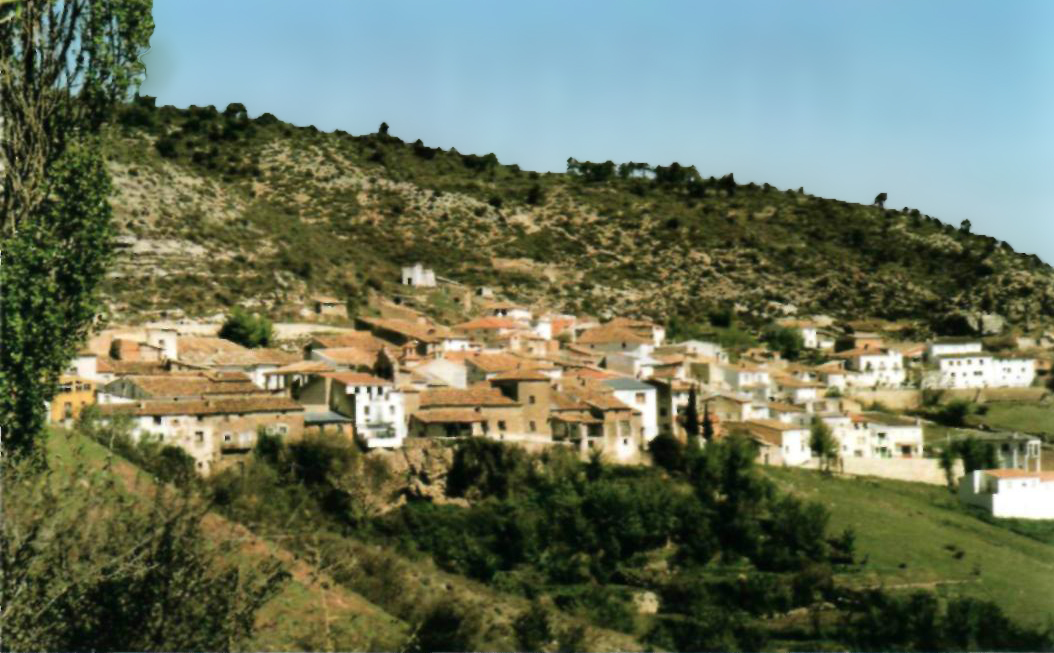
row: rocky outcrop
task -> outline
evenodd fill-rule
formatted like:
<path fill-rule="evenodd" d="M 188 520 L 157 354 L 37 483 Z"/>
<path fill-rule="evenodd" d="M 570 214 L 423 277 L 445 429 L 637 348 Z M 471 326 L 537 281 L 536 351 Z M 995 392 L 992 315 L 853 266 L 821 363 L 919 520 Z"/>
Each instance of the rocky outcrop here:
<path fill-rule="evenodd" d="M 447 477 L 453 462 L 453 448 L 443 443 L 428 439 L 407 439 L 403 448 L 393 451 L 378 450 L 370 452 L 369 456 L 384 459 L 390 471 L 389 485 L 385 494 L 391 498 L 388 510 L 393 509 L 411 499 L 462 505 L 468 505 L 464 499 L 446 497 Z"/>

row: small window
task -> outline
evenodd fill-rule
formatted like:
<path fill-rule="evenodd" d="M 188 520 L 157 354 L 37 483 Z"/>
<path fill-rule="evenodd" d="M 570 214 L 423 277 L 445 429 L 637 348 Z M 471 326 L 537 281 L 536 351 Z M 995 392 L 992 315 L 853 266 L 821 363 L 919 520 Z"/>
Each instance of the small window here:
<path fill-rule="evenodd" d="M 233 437 L 231 433 L 225 433 L 223 436 L 223 441 L 228 443 L 232 441 Z"/>
<path fill-rule="evenodd" d="M 536 422 L 534 421 L 530 421 L 529 424 L 529 428 L 530 432 L 535 432 L 536 430 Z"/>
<path fill-rule="evenodd" d="M 528 398 L 528 403 L 531 404 L 535 404 L 536 399 L 534 395 L 530 395 Z"/>
<path fill-rule="evenodd" d="M 159 416 L 155 415 L 154 417 L 153 415 L 153 422 L 155 425 L 159 425 L 163 422 L 161 416 Z"/>
<path fill-rule="evenodd" d="M 636 403 L 641 404 L 645 403 L 645 393 L 641 392 L 637 392 L 639 393 L 636 393 L 635 398 Z"/>
<path fill-rule="evenodd" d="M 502 420 L 498 420 L 498 429 L 502 431 L 506 430 L 506 422 Z"/>
<path fill-rule="evenodd" d="M 204 442 L 204 432 L 202 431 L 195 431 L 195 439 L 196 443 L 201 444 L 205 443 Z"/>
<path fill-rule="evenodd" d="M 64 402 L 64 418 L 68 419 L 72 418 L 73 414 L 73 408 L 71 402 Z"/>

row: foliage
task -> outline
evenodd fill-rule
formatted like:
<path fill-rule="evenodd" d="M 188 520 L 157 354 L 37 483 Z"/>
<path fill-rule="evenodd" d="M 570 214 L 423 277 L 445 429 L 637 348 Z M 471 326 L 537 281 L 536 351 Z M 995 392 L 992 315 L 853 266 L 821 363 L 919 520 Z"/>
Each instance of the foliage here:
<path fill-rule="evenodd" d="M 530 608 L 517 617 L 513 625 L 519 648 L 523 651 L 542 651 L 548 647 L 554 636 L 553 630 L 548 612 L 541 604 L 536 601 L 531 604 Z"/>
<path fill-rule="evenodd" d="M 800 331 L 788 327 L 770 326 L 763 334 L 763 340 L 774 350 L 779 352 L 783 358 L 790 360 L 796 360 L 800 355 L 804 347 L 803 337 Z"/>
<path fill-rule="evenodd" d="M 823 471 L 830 473 L 831 463 L 838 458 L 838 441 L 834 438 L 830 426 L 818 417 L 814 416 L 810 428 L 810 435 L 809 446 L 813 455 L 821 461 Z"/>
<path fill-rule="evenodd" d="M 101 280 L 110 251 L 109 178 L 93 138 L 115 101 L 127 99 L 128 90 L 137 84 L 144 70 L 139 58 L 153 30 L 150 0 L 69 0 L 65 2 L 15 2 L 6 4 L 0 26 L 0 103 L 4 137 L 0 147 L 0 213 L 3 217 L 0 247 L 5 259 L 0 269 L 3 356 L 0 371 L 0 421 L 5 425 L 4 461 L 36 452 L 42 463 L 38 442 L 43 425 L 43 404 L 55 394 L 57 380 L 94 316 L 95 288 Z"/>
<path fill-rule="evenodd" d="M 408 649 L 412 653 L 429 653 L 439 651 L 467 651 L 478 650 L 477 640 L 479 627 L 478 618 L 463 607 L 443 602 L 433 607 L 417 628 L 415 635 Z"/>
<path fill-rule="evenodd" d="M 934 414 L 934 418 L 940 423 L 946 426 L 959 427 L 964 427 L 966 418 L 970 413 L 971 407 L 971 403 L 965 400 L 959 399 L 955 399 L 945 405 L 938 411 Z"/>
<path fill-rule="evenodd" d="M 994 602 L 965 597 L 951 599 L 943 609 L 935 594 L 918 592 L 902 597 L 872 590 L 850 595 L 849 613 L 838 628 L 840 637 L 854 648 L 865 650 L 897 650 L 920 651 L 951 650 L 1048 650 L 1054 647 L 1054 632 L 1031 630 L 1014 624 Z"/>
<path fill-rule="evenodd" d="M 698 411 L 698 400 L 695 385 L 693 384 L 690 389 L 688 401 L 684 414 L 684 426 L 687 437 L 691 440 L 696 439 L 700 436 L 700 423 Z"/>
<path fill-rule="evenodd" d="M 59 475 L 35 471 L 25 461 L 5 472 L 3 528 L 0 532 L 1 593 L 7 598 L 1 622 L 6 650 L 231 650 L 244 644 L 253 631 L 256 611 L 274 595 L 287 576 L 273 560 L 252 570 L 229 563 L 233 541 L 217 546 L 206 545 L 200 526 L 208 507 L 190 495 L 174 495 L 160 488 L 149 499 L 123 492 L 111 470 L 95 471 L 82 464 Z"/>
<path fill-rule="evenodd" d="M 671 435 L 664 433 L 655 437 L 649 444 L 649 451 L 655 464 L 670 472 L 683 471 L 685 462 L 684 445 L 676 438 Z"/>
<path fill-rule="evenodd" d="M 96 309 L 95 288 L 104 275 L 111 248 L 110 208 L 107 199 L 111 188 L 103 162 L 89 145 L 73 145 L 52 167 L 48 182 L 49 198 L 36 205 L 30 220 L 25 221 L 15 233 L 5 231 L 0 240 L 4 260 L 0 268 L 0 311 L 3 315 L 0 375 L 0 419 L 5 427 L 3 450 L 6 456 L 16 457 L 40 450 L 37 443 L 43 432 L 45 403 L 56 393 L 58 378 L 84 339 Z"/>
<path fill-rule="evenodd" d="M 271 343 L 274 337 L 272 323 L 264 316 L 250 314 L 240 307 L 235 307 L 219 331 L 219 337 L 229 340 L 250 348 L 265 347 Z"/>

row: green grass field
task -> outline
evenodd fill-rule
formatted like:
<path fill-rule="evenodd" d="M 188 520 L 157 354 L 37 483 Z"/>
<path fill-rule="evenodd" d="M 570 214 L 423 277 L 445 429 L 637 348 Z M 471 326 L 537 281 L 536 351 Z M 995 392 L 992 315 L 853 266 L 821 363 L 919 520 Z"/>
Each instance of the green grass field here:
<path fill-rule="evenodd" d="M 1004 402 L 994 402 L 987 404 L 987 413 L 983 415 L 975 415 L 970 418 L 971 423 L 985 424 L 994 429 L 1008 430 L 1043 435 L 1047 437 L 1048 441 L 1054 440 L 1054 405 L 1048 402 L 1032 403 Z"/>
<path fill-rule="evenodd" d="M 831 512 L 831 532 L 851 527 L 856 531 L 858 556 L 868 559 L 861 574 L 849 574 L 843 579 L 854 584 L 881 584 L 888 588 L 934 587 L 944 595 L 961 594 L 994 600 L 1021 622 L 1042 626 L 1054 616 L 1054 544 L 1040 542 L 969 514 L 946 489 L 936 486 L 869 478 L 826 478 L 813 471 L 771 468 L 765 471 L 782 487 L 825 504 Z"/>

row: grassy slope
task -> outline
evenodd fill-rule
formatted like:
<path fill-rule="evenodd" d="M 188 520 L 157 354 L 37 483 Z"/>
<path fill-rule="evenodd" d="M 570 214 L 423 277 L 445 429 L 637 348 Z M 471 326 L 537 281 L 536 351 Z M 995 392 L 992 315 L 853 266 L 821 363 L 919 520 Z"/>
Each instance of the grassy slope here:
<path fill-rule="evenodd" d="M 825 478 L 816 472 L 774 468 L 766 471 L 780 486 L 819 501 L 830 509 L 832 531 L 850 527 L 856 530 L 858 555 L 868 557 L 862 582 L 881 583 L 888 587 L 935 586 L 943 593 L 961 593 L 994 600 L 1022 621 L 1037 625 L 1054 616 L 1054 547 L 980 520 L 961 509 L 946 489 L 920 484 L 868 478 Z M 966 554 L 959 560 L 945 545 L 954 545 Z"/>
<path fill-rule="evenodd" d="M 335 650 L 396 650 L 407 639 L 408 625 L 391 614 L 408 612 L 420 604 L 457 601 L 480 614 L 489 649 L 514 650 L 516 645 L 511 635 L 513 620 L 529 608 L 530 602 L 522 597 L 501 593 L 477 582 L 439 570 L 429 558 L 413 560 L 386 552 L 382 555 L 378 547 L 350 538 L 343 538 L 345 559 L 340 572 L 324 573 L 299 557 L 237 524 L 211 514 L 203 525 L 208 536 L 217 538 L 236 537 L 243 539 L 246 563 L 273 555 L 281 559 L 294 578 L 260 612 L 255 636 L 247 648 L 261 651 L 320 650 L 327 647 L 324 633 L 328 616 L 329 640 Z M 108 452 L 98 443 L 79 435 L 56 430 L 48 440 L 51 464 L 61 470 L 62 461 L 78 456 L 102 467 Z M 588 639 L 591 650 L 639 651 L 644 647 L 630 635 L 589 625 Z M 153 487 L 148 477 L 124 459 L 114 458 L 114 469 L 129 487 Z M 560 629 L 589 622 L 570 614 L 554 613 L 554 625 Z M 373 575 L 375 570 L 409 590 L 401 595 Z"/>
<path fill-rule="evenodd" d="M 1054 403 L 1048 402 L 1042 403 L 1031 403 L 999 402 L 987 404 L 987 413 L 983 415 L 976 415 L 970 418 L 970 422 L 983 423 L 994 429 L 1017 431 L 1047 436 L 1048 441 L 1054 440 Z"/>
<path fill-rule="evenodd" d="M 322 649 L 325 645 L 326 613 L 328 611 L 329 642 L 339 650 L 392 650 L 403 642 L 408 631 L 406 624 L 388 614 L 362 597 L 334 582 L 327 576 L 273 544 L 255 536 L 244 528 L 215 515 L 209 515 L 203 524 L 204 532 L 211 538 L 237 537 L 243 540 L 244 562 L 248 564 L 274 556 L 283 561 L 293 577 L 283 588 L 259 613 L 256 633 L 248 645 L 248 650 L 275 651 Z M 107 460 L 107 451 L 97 443 L 79 435 L 55 430 L 48 439 L 49 456 L 53 469 L 61 470 L 65 461 L 80 457 L 100 466 Z M 142 490 L 153 486 L 147 476 L 122 459 L 114 459 L 114 470 L 130 489 Z"/>

